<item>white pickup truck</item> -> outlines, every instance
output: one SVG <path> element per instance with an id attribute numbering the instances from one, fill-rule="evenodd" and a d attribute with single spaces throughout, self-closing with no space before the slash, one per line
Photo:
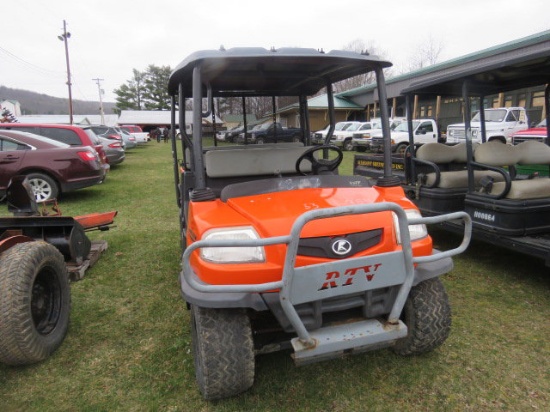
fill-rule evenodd
<path id="1" fill-rule="evenodd" d="M 504 143 L 511 143 L 513 134 L 517 132 L 528 128 L 528 118 L 524 107 L 505 107 L 497 108 L 485 109 L 485 117 L 486 141 L 499 140 Z M 458 123 L 456 124 L 450 124 L 447 128 L 447 143 L 459 143 L 465 141 L 465 123 Z M 471 131 L 472 141 L 481 143 L 481 127 L 480 114 L 479 112 L 471 119 Z"/>
<path id="2" fill-rule="evenodd" d="M 417 119 L 412 121 L 413 134 L 414 138 L 414 143 L 422 143 L 438 142 L 439 138 L 438 128 L 434 119 Z M 391 145 L 392 151 L 403 156 L 409 144 L 409 139 L 408 124 L 406 121 L 401 123 L 391 131 Z M 375 151 L 379 151 L 383 149 L 383 136 L 382 131 L 378 131 L 372 134 L 371 150 Z"/>
<path id="3" fill-rule="evenodd" d="M 118 127 L 126 131 L 134 136 L 138 145 L 146 144 L 150 139 L 149 133 L 147 132 L 143 132 L 140 126 L 132 125 L 119 125 Z"/>

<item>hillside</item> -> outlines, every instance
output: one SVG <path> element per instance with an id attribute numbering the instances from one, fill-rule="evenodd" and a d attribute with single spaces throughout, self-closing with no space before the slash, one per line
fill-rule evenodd
<path id="1" fill-rule="evenodd" d="M 30 91 L 18 89 L 12 89 L 4 86 L 0 86 L 0 100 L 14 100 L 19 102 L 21 106 L 22 115 L 41 115 L 68 114 L 68 98 L 58 98 Z M 95 102 L 78 100 L 73 99 L 73 114 L 79 115 L 99 114 L 99 102 Z M 104 103 L 103 104 L 105 114 L 114 114 L 115 103 Z"/>

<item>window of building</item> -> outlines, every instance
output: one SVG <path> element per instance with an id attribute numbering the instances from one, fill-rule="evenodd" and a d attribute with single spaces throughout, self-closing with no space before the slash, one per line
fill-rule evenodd
<path id="1" fill-rule="evenodd" d="M 522 93 L 518 95 L 518 103 L 517 103 L 519 107 L 525 107 L 526 103 L 526 94 L 524 93 Z"/>
<path id="2" fill-rule="evenodd" d="M 427 105 L 429 106 L 421 106 L 420 109 L 420 117 L 432 117 L 433 115 L 433 106 L 431 105 Z"/>
<path id="3" fill-rule="evenodd" d="M 513 105 L 513 97 L 510 95 L 506 95 L 504 101 L 504 107 L 512 107 Z"/>
<path id="4" fill-rule="evenodd" d="M 533 92 L 531 96 L 531 106 L 532 108 L 537 107 L 543 107 L 544 105 L 544 91 L 536 91 L 538 92 Z"/>

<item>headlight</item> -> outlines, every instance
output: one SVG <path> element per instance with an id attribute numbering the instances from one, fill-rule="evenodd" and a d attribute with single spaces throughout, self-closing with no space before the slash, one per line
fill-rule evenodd
<path id="1" fill-rule="evenodd" d="M 453 129 L 449 129 L 447 132 L 448 136 L 452 137 L 454 135 L 454 131 Z"/>
<path id="2" fill-rule="evenodd" d="M 428 234 L 426 226 L 423 224 L 416 225 L 409 225 L 409 229 L 410 239 L 412 241 L 420 239 L 426 237 Z M 397 240 L 398 244 L 401 244 L 401 236 L 398 221 L 397 215 L 394 213 L 392 213 L 393 217 Z M 414 209 L 406 209 L 405 212 L 408 218 L 420 218 L 422 217 L 419 211 Z"/>
<path id="3" fill-rule="evenodd" d="M 472 129 L 471 132 L 472 137 L 475 138 L 478 136 L 479 130 L 480 129 Z"/>
<path id="4" fill-rule="evenodd" d="M 264 247 L 230 247 L 212 247 L 202 248 L 200 253 L 202 259 L 216 263 L 252 263 L 265 261 Z M 259 239 L 258 233 L 251 227 L 236 227 L 227 229 L 213 229 L 206 232 L 203 238 L 205 240 L 242 240 Z"/>

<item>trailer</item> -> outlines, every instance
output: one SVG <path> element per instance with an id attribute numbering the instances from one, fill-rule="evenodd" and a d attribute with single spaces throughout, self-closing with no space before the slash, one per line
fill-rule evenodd
<path id="1" fill-rule="evenodd" d="M 15 216 L 0 218 L 0 362 L 11 365 L 23 365 L 42 361 L 52 354 L 62 343 L 68 331 L 71 301 L 70 292 L 70 282 L 82 279 L 86 270 L 92 266 L 107 247 L 107 241 L 91 241 L 85 234 L 91 230 L 108 230 L 112 225 L 117 212 L 97 213 L 75 217 L 62 216 L 57 205 L 53 205 L 53 213 L 44 207 L 40 211 L 25 176 L 16 176 L 7 188 L 8 209 Z"/>

